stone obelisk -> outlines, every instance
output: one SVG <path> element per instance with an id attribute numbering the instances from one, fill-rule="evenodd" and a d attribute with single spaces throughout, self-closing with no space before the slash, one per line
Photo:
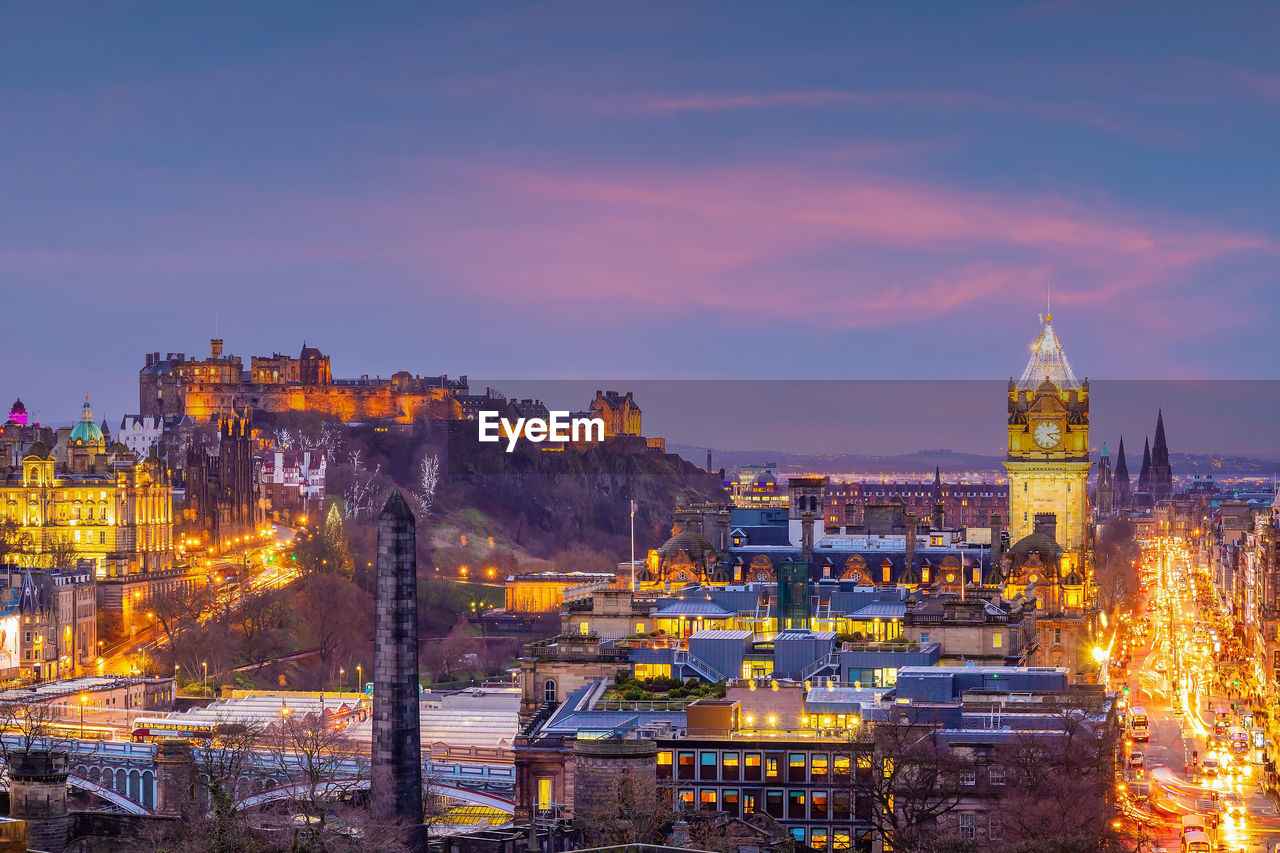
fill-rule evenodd
<path id="1" fill-rule="evenodd" d="M 415 517 L 399 489 L 386 501 L 378 520 L 375 608 L 375 641 L 371 809 L 378 824 L 404 826 L 406 841 L 414 848 L 421 844 L 423 808 L 419 706 L 419 665 L 417 619 L 416 544 Z"/>

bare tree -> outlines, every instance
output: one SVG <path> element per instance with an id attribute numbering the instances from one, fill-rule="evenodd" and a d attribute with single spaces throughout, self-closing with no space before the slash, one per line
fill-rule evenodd
<path id="1" fill-rule="evenodd" d="M 421 506 L 421 512 L 424 517 L 428 516 L 432 508 L 440 476 L 440 466 L 438 454 L 431 454 L 424 457 L 420 462 L 417 474 L 416 488 L 413 493 Z"/>
<path id="2" fill-rule="evenodd" d="M 40 752 L 47 752 L 66 746 L 65 741 L 57 738 L 55 725 L 59 716 L 59 711 L 48 699 L 33 691 L 11 691 L 0 703 L 0 730 L 17 737 L 0 738 L 0 749 L 8 765 L 14 758 L 25 758 Z"/>
<path id="3" fill-rule="evenodd" d="M 926 725 L 886 722 L 867 726 L 850 735 L 838 756 L 836 780 L 846 784 L 856 813 L 871 824 L 880 836 L 900 852 L 965 849 L 961 839 L 948 837 L 939 829 L 939 819 L 954 809 L 963 797 L 959 776 L 966 765 L 962 758 L 938 740 L 936 728 Z"/>
<path id="4" fill-rule="evenodd" d="M 677 818 L 671 790 L 667 788 L 656 788 L 652 779 L 632 770 L 619 771 L 608 790 L 594 792 L 585 807 L 575 812 L 575 822 L 582 828 L 588 846 L 607 846 L 631 844 L 664 844 L 668 830 Z"/>
<path id="5" fill-rule="evenodd" d="M 196 754 L 195 767 L 201 792 L 208 798 L 208 842 L 211 853 L 233 853 L 240 848 L 249 827 L 238 805 L 250 791 L 254 782 L 263 775 L 263 770 L 256 760 L 256 753 L 262 743 L 264 728 L 256 722 L 227 720 L 216 725 L 212 736 Z"/>
<path id="6" fill-rule="evenodd" d="M 14 562 L 21 555 L 29 551 L 32 546 L 32 537 L 25 527 L 15 518 L 3 515 L 0 519 L 0 563 Z"/>
<path id="7" fill-rule="evenodd" d="M 274 437 L 277 448 L 283 450 L 293 449 L 294 444 L 294 435 L 290 429 L 283 427 L 277 427 L 274 432 Z"/>
<path id="8" fill-rule="evenodd" d="M 264 742 L 264 754 L 277 777 L 289 783 L 285 790 L 291 814 L 303 816 L 298 828 L 297 850 L 332 850 L 335 841 L 352 840 L 352 828 L 343 821 L 334 820 L 335 810 L 357 790 L 368 785 L 370 760 L 363 750 L 321 713 L 292 714 L 283 706 L 280 720 L 270 726 Z"/>

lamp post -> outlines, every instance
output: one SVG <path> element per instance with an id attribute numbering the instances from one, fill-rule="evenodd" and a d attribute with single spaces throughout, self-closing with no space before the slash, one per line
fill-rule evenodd
<path id="1" fill-rule="evenodd" d="M 207 661 L 202 662 L 203 675 L 202 676 L 202 696 L 207 693 Z"/>
<path id="2" fill-rule="evenodd" d="M 80 721 L 80 739 L 84 740 L 84 717 L 86 704 L 88 700 L 87 694 L 81 694 L 80 697 L 81 708 Z"/>
<path id="3" fill-rule="evenodd" d="M 362 664 L 357 664 L 357 673 L 358 677 L 357 692 L 363 695 L 364 685 L 362 674 Z"/>
<path id="4" fill-rule="evenodd" d="M 342 699 L 344 689 L 345 685 L 345 669 L 340 667 L 339 699 Z"/>

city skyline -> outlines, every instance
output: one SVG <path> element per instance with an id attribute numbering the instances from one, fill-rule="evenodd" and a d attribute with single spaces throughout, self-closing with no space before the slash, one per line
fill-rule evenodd
<path id="1" fill-rule="evenodd" d="M 216 333 L 238 353 L 319 344 L 349 376 L 397 370 L 502 377 L 514 362 L 532 379 L 605 375 L 674 378 L 978 378 L 1016 370 L 1052 284 L 1054 313 L 1080 371 L 1096 378 L 1265 378 L 1277 309 L 1274 151 L 1280 74 L 1267 39 L 1277 12 L 1256 3 L 1217 11 L 1212 19 L 1085 3 L 985 4 L 980 12 L 939 4 L 929 13 L 826 7 L 793 17 L 765 4 L 738 4 L 732 20 L 707 9 L 556 4 L 475 8 L 383 4 L 376 12 L 323 6 L 224 4 L 199 14 L 144 3 L 68 14 L 48 5 L 14 10 L 5 31 L 1 103 L 15 120 L 5 141 L 3 273 L 13 323 L 6 353 L 14 388 L 52 420 L 71 420 L 84 390 L 116 409 L 112 383 L 130 380 L 144 350 L 197 350 Z"/>

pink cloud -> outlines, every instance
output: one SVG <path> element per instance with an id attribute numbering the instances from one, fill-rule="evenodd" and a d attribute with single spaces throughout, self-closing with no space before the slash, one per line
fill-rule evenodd
<path id="1" fill-rule="evenodd" d="M 493 295 L 512 300 L 550 301 L 569 306 L 627 305 L 630 310 L 716 311 L 732 316 L 768 315 L 836 327 L 909 322 L 948 315 L 985 298 L 1026 298 L 1037 304 L 1048 280 L 1060 287 L 1056 301 L 1095 304 L 1183 283 L 1203 266 L 1242 252 L 1275 249 L 1268 238 L 1060 198 L 1012 196 L 893 181 L 854 171 L 737 167 L 675 173 L 602 174 L 488 170 L 466 200 L 481 227 L 451 227 L 435 215 L 423 233 L 433 259 Z"/>
<path id="2" fill-rule="evenodd" d="M 810 108 L 818 109 L 891 107 L 924 110 L 963 110 L 1020 114 L 1057 122 L 1081 124 L 1110 133 L 1166 144 L 1180 141 L 1168 132 L 1157 131 L 1146 125 L 1134 125 L 1088 106 L 1074 105 L 1057 105 L 964 92 L 938 91 L 799 90 L 774 92 L 699 93 L 656 95 L 634 98 L 612 99 L 596 103 L 603 112 L 668 114 Z"/>

